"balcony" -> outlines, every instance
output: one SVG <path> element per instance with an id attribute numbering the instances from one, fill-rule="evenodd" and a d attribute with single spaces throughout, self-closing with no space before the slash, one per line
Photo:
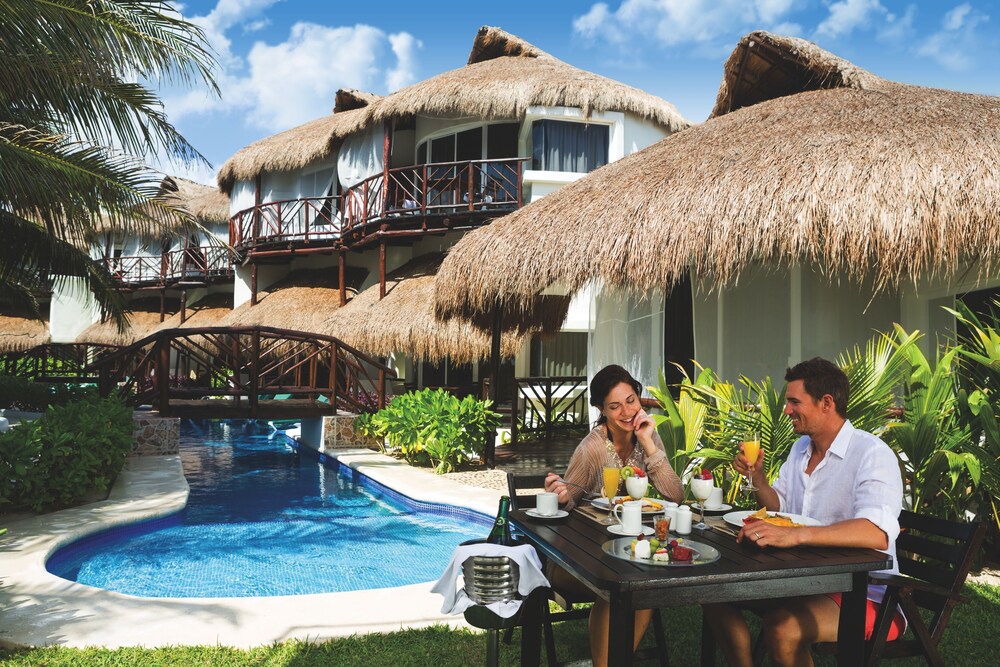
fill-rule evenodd
<path id="1" fill-rule="evenodd" d="M 103 259 L 111 274 L 121 287 L 132 289 L 147 287 L 168 287 L 185 283 L 205 284 L 231 279 L 234 273 L 230 253 L 227 248 L 212 246 L 169 251 L 159 256 L 123 256 Z"/>
<path id="2" fill-rule="evenodd" d="M 391 169 L 365 179 L 337 197 L 322 197 L 270 202 L 240 211 L 230 221 L 230 242 L 238 251 L 256 253 L 294 252 L 307 248 L 319 251 L 358 247 L 386 237 L 417 236 L 476 226 L 522 206 L 522 178 L 524 158 L 424 164 Z"/>

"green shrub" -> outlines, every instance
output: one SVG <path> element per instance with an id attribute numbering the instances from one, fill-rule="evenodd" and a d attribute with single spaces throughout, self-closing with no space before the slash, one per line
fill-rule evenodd
<path id="1" fill-rule="evenodd" d="M 0 375 L 0 408 L 12 408 L 28 411 L 42 412 L 51 405 L 64 405 L 97 395 L 97 388 L 91 385 L 34 382 L 18 377 Z"/>
<path id="2" fill-rule="evenodd" d="M 132 443 L 133 426 L 131 409 L 118 399 L 87 398 L 64 406 L 51 407 L 37 420 L 22 424 L 0 436 L 0 491 L 4 502 L 41 511 L 68 506 L 89 492 L 106 492 L 121 469 Z"/>
<path id="3" fill-rule="evenodd" d="M 447 473 L 471 459 L 482 455 L 487 434 L 495 430 L 501 422 L 501 416 L 490 409 L 492 402 L 478 400 L 470 395 L 460 400 L 443 390 L 426 389 L 396 396 L 388 406 L 373 415 L 360 417 L 355 420 L 355 426 L 362 434 L 387 442 L 390 450 L 398 453 L 411 464 L 432 466 L 438 474 Z"/>

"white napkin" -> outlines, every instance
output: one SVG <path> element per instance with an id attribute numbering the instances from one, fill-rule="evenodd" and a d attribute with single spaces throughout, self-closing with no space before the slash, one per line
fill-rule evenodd
<path id="1" fill-rule="evenodd" d="M 457 547 L 448 566 L 431 591 L 442 595 L 444 600 L 441 612 L 449 614 L 461 614 L 469 607 L 475 604 L 465 593 L 464 587 L 458 587 L 457 581 L 462 569 L 462 564 L 469 558 L 475 556 L 506 556 L 519 565 L 519 578 L 518 591 L 522 596 L 526 596 L 539 586 L 549 587 L 549 583 L 542 571 L 542 565 L 534 548 L 530 544 L 511 547 L 487 543 L 478 543 Z M 486 608 L 503 618 L 509 618 L 518 612 L 522 600 L 513 600 L 508 602 L 498 602 L 487 604 Z"/>

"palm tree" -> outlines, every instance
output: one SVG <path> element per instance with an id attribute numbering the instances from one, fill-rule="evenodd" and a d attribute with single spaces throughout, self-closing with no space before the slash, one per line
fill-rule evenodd
<path id="1" fill-rule="evenodd" d="M 54 273 L 56 282 L 79 276 L 94 295 L 103 314 L 125 323 L 123 305 L 105 268 L 91 261 L 85 247 L 101 220 L 120 232 L 144 234 L 177 226 L 184 214 L 155 199 L 162 176 L 145 167 L 145 160 L 156 154 L 185 161 L 205 160 L 166 119 L 158 98 L 145 82 L 208 86 L 217 94 L 213 73 L 215 63 L 201 29 L 182 19 L 169 3 L 156 0 L 0 0 L 0 223 L 4 231 L 4 243 L 0 245 L 0 289 L 10 302 L 37 310 L 32 293 Z"/>

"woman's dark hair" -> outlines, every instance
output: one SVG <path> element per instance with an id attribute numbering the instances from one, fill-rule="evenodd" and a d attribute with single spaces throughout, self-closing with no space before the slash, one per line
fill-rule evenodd
<path id="1" fill-rule="evenodd" d="M 621 383 L 626 383 L 635 390 L 637 397 L 641 396 L 642 390 L 642 385 L 632 377 L 628 371 L 619 365 L 609 365 L 597 372 L 590 383 L 590 405 L 601 409 L 607 396 L 614 387 Z M 603 424 L 608 420 L 602 413 L 596 424 Z"/>
<path id="2" fill-rule="evenodd" d="M 804 361 L 786 370 L 785 381 L 790 382 L 802 379 L 805 392 L 817 401 L 827 394 L 831 395 L 838 415 L 846 419 L 847 415 L 846 409 L 849 396 L 849 379 L 843 370 L 831 361 L 819 357 L 815 357 L 809 360 Z"/>

